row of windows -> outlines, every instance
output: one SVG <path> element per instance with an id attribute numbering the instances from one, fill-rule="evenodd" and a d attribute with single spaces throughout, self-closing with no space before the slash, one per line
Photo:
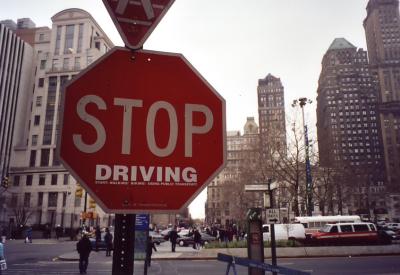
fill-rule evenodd
<path id="1" fill-rule="evenodd" d="M 57 185 L 58 183 L 58 178 L 62 176 L 62 180 L 63 180 L 62 184 L 64 185 L 68 185 L 69 181 L 69 175 L 67 174 L 51 174 L 50 177 L 50 181 L 50 185 Z M 49 177 L 46 176 L 46 174 L 39 174 L 37 180 L 39 186 L 45 186 L 49 179 L 48 180 Z M 12 183 L 14 187 L 20 186 L 21 182 L 21 176 L 19 175 L 14 175 Z M 32 186 L 33 184 L 34 175 L 26 175 L 25 178 L 25 185 L 28 186 Z"/>
<path id="2" fill-rule="evenodd" d="M 62 199 L 61 206 L 64 207 L 66 206 L 67 196 L 68 194 L 65 192 L 60 193 L 56 192 L 47 192 L 49 193 L 39 192 L 35 194 L 37 194 L 35 203 L 32 199 L 32 195 L 33 193 L 26 192 L 24 193 L 23 194 L 23 207 L 42 207 L 43 205 L 44 197 L 46 193 L 48 199 L 47 203 L 47 207 L 58 207 L 58 198 L 60 194 L 62 195 Z M 17 207 L 18 205 L 18 201 L 19 195 L 15 193 L 13 193 L 11 197 L 10 203 L 11 207 Z M 81 198 L 76 198 L 75 202 L 75 206 L 78 207 L 80 206 Z"/>

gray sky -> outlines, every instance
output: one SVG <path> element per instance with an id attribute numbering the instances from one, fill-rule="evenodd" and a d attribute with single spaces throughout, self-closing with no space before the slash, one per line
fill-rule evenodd
<path id="1" fill-rule="evenodd" d="M 285 88 L 286 107 L 289 114 L 292 100 L 301 97 L 315 99 L 322 58 L 334 38 L 343 37 L 357 47 L 366 48 L 365 35 L 362 23 L 366 15 L 366 7 L 368 0 L 201 0 L 176 0 L 172 7 L 144 45 L 145 49 L 182 53 L 192 64 L 225 99 L 227 104 L 227 130 L 242 130 L 247 116 L 254 116 L 258 122 L 257 105 L 257 89 L 258 79 L 263 78 L 269 73 L 280 78 Z M 117 46 L 124 46 L 101 0 L 42 0 L 38 1 L 26 0 L 0 0 L 0 20 L 29 17 L 39 26 L 51 26 L 51 17 L 59 11 L 69 8 L 80 8 L 89 12 Z M 191 212 L 194 217 L 204 216 L 204 203 L 206 195 L 204 191 L 191 205 Z M 311 132 L 315 135 L 315 113 L 316 103 L 306 107 L 306 118 L 310 124 Z"/>

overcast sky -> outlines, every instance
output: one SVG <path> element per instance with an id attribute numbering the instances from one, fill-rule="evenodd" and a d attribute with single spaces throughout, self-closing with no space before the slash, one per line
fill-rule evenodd
<path id="1" fill-rule="evenodd" d="M 258 79 L 264 78 L 268 73 L 280 78 L 284 86 L 286 106 L 289 114 L 292 100 L 301 97 L 315 99 L 322 58 L 334 38 L 343 37 L 357 47 L 366 48 L 365 35 L 362 23 L 366 15 L 367 0 L 199 0 L 176 0 L 172 7 L 144 45 L 145 49 L 182 53 L 192 64 L 225 99 L 227 104 L 227 130 L 242 130 L 247 116 L 254 116 L 258 123 L 257 104 L 257 89 Z M 13 19 L 29 17 L 39 26 L 51 26 L 51 17 L 59 11 L 69 8 L 80 8 L 89 12 L 117 46 L 124 46 L 101 0 L 42 0 L 38 1 L 26 0 L 1 0 L 0 19 Z M 193 217 L 203 217 L 206 194 L 203 191 L 190 207 Z M 316 103 L 306 107 L 306 120 L 310 123 L 311 132 L 315 133 L 315 113 Z"/>

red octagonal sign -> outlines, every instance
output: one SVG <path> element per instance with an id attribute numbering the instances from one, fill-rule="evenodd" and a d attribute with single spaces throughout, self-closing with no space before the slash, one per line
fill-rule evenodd
<path id="1" fill-rule="evenodd" d="M 63 106 L 62 131 L 59 140 L 60 157 L 63 163 L 107 213 L 161 212 L 176 211 L 188 205 L 197 195 L 223 168 L 226 160 L 225 127 L 225 101 L 201 76 L 182 55 L 149 51 L 132 52 L 122 48 L 115 48 L 80 74 L 66 86 L 63 95 Z"/>

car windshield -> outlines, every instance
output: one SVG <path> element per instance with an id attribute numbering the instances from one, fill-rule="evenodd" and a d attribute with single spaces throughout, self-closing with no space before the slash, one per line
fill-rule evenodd
<path id="1" fill-rule="evenodd" d="M 325 225 L 319 230 L 319 232 L 323 232 L 326 233 L 330 232 L 331 226 L 332 225 L 327 225 L 329 224 Z"/>

